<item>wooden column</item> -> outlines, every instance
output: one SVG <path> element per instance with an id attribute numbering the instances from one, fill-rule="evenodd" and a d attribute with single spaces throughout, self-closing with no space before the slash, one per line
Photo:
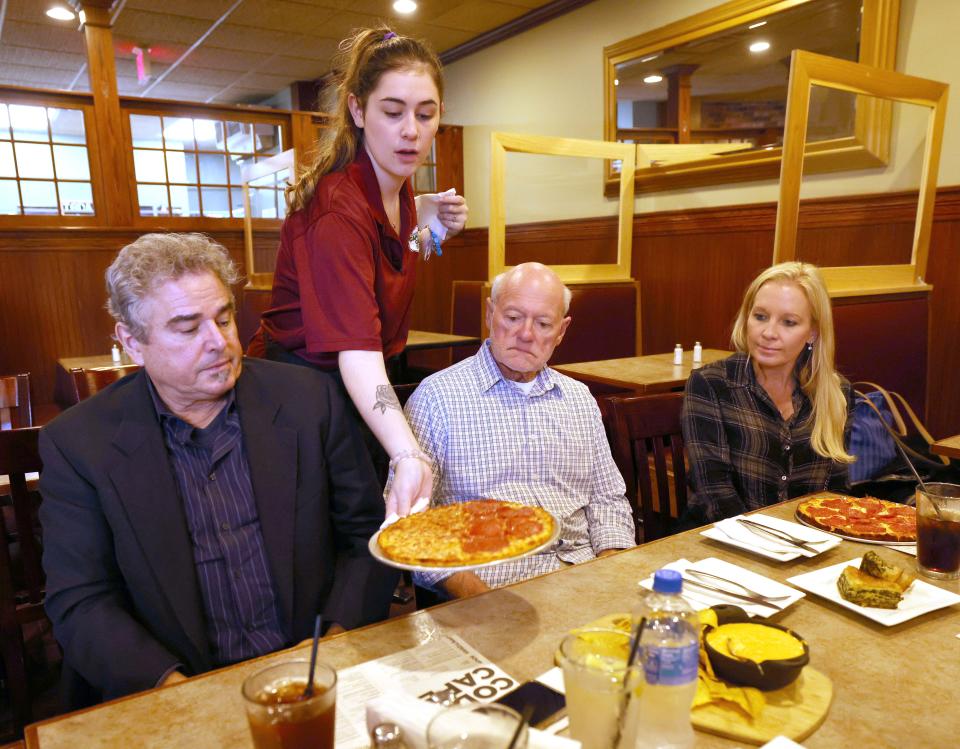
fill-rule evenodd
<path id="1" fill-rule="evenodd" d="M 103 218 L 110 226 L 131 226 L 134 216 L 133 187 L 135 181 L 130 173 L 123 134 L 122 119 L 117 86 L 110 16 L 111 0 L 85 0 L 81 3 L 85 18 L 83 27 L 87 53 L 89 77 L 94 101 L 94 113 L 101 174 L 107 201 Z"/>
<path id="2" fill-rule="evenodd" d="M 663 71 L 668 81 L 668 90 L 665 127 L 676 128 L 678 132 L 677 143 L 690 143 L 690 103 L 691 77 L 698 65 L 676 65 L 667 68 Z"/>

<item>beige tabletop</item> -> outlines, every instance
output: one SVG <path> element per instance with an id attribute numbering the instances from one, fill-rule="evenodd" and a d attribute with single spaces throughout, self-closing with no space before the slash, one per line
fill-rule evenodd
<path id="1" fill-rule="evenodd" d="M 960 434 L 937 441 L 930 446 L 931 452 L 951 458 L 960 459 Z"/>
<path id="2" fill-rule="evenodd" d="M 320 645 L 319 657 L 339 669 L 415 646 L 439 631 L 457 634 L 517 679 L 527 680 L 549 669 L 557 643 L 568 630 L 609 613 L 631 610 L 637 600 L 637 582 L 665 564 L 682 557 L 694 561 L 714 556 L 778 580 L 859 557 L 870 545 L 847 541 L 815 558 L 780 564 L 721 545 L 691 531 L 472 598 L 410 614 L 325 640 Z M 956 687 L 960 680 L 960 606 L 943 609 L 893 627 L 886 627 L 810 594 L 773 619 L 800 633 L 810 643 L 811 665 L 834 681 L 834 701 L 823 725 L 802 743 L 809 749 L 835 749 L 839 747 L 955 747 L 960 724 Z M 27 727 L 27 746 L 36 749 L 95 749 L 99 747 L 251 747 L 239 688 L 246 676 L 270 663 L 308 654 L 308 648 L 299 648 L 230 667 L 167 687 Z M 738 746 L 737 742 L 697 732 L 696 749 Z M 765 510 L 780 517 L 791 518 L 797 500 Z M 932 583 L 960 593 L 960 582 Z M 888 549 L 885 554 L 910 563 L 913 558 Z"/>
<path id="3" fill-rule="evenodd" d="M 730 351 L 710 349 L 703 349 L 701 365 L 693 365 L 693 354 L 691 350 L 684 351 L 682 365 L 673 365 L 673 353 L 558 365 L 554 369 L 575 379 L 583 381 L 614 386 L 645 393 L 665 392 L 682 387 L 693 369 L 731 355 Z"/>
<path id="4" fill-rule="evenodd" d="M 405 350 L 419 350 L 435 348 L 441 348 L 450 346 L 479 344 L 479 337 L 464 336 L 430 331 L 409 330 Z"/>

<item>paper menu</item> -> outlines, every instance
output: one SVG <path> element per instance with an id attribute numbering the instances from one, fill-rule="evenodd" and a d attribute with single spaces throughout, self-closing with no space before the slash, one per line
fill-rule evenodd
<path id="1" fill-rule="evenodd" d="M 369 742 L 366 726 L 365 706 L 368 701 L 387 692 L 396 690 L 428 700 L 431 694 L 451 690 L 455 702 L 490 702 L 519 685 L 515 679 L 487 659 L 456 635 L 442 634 L 424 644 L 338 671 L 336 730 L 336 749 L 367 749 Z"/>

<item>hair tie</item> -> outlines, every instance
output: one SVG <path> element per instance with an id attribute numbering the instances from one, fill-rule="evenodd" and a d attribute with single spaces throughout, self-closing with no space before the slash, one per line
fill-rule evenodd
<path id="1" fill-rule="evenodd" d="M 383 35 L 382 41 L 386 41 L 390 39 L 395 38 L 398 36 L 395 32 L 391 31 L 390 31 Z"/>

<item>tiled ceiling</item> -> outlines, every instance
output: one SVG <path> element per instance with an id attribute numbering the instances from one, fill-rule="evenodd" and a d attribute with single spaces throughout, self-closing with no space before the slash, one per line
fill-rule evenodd
<path id="1" fill-rule="evenodd" d="M 118 85 L 120 95 L 216 103 L 259 103 L 287 88 L 293 81 L 318 79 L 327 72 L 338 42 L 357 28 L 384 21 L 397 31 L 427 39 L 439 54 L 541 7 L 551 4 L 551 0 L 419 0 L 416 12 L 404 17 L 393 10 L 391 0 L 116 0 L 111 10 Z M 50 20 L 44 13 L 51 5 L 66 5 L 60 0 L 0 0 L 7 13 L 0 20 L 0 84 L 37 88 L 89 91 L 84 38 L 76 23 Z M 149 49 L 149 80 L 139 83 L 133 48 Z"/>

